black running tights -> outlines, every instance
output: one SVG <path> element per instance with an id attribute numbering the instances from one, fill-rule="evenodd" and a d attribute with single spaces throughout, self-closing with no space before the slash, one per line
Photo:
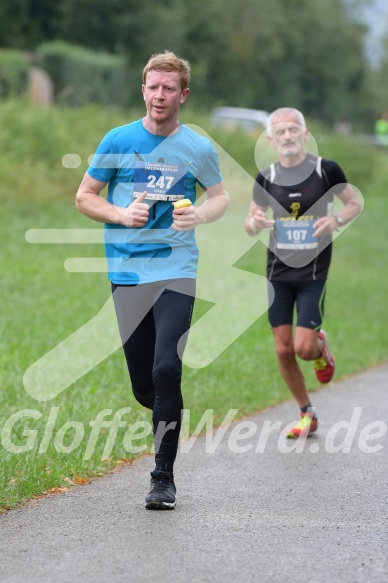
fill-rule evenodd
<path id="1" fill-rule="evenodd" d="M 122 343 L 135 398 L 144 406 L 152 410 L 156 468 L 172 471 L 178 447 L 183 402 L 181 390 L 182 360 L 183 351 L 186 344 L 195 298 L 195 279 L 178 279 L 173 280 L 133 285 L 120 285 L 112 284 L 112 291 Z"/>

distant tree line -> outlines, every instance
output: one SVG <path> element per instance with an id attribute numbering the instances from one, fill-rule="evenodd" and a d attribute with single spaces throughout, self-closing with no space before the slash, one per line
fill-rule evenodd
<path id="1" fill-rule="evenodd" d="M 128 84 L 128 105 L 138 105 L 141 101 L 139 84 L 141 69 L 151 54 L 166 49 L 172 50 L 191 61 L 192 67 L 192 104 L 205 110 L 215 105 L 242 106 L 270 110 L 283 105 L 290 105 L 301 109 L 309 116 L 330 124 L 344 116 L 360 127 L 367 127 L 385 107 L 385 97 L 388 91 L 388 52 L 378 68 L 373 68 L 364 55 L 366 28 L 355 15 L 366 0 L 167 0 L 160 2 L 145 0 L 2 0 L 0 7 L 0 47 L 33 52 L 44 42 L 59 40 L 100 53 L 108 53 L 125 59 Z"/>

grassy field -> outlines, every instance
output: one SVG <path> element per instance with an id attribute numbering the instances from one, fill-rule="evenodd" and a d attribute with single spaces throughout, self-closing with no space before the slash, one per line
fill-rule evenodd
<path id="1" fill-rule="evenodd" d="M 87 166 L 87 160 L 104 132 L 114 126 L 136 118 L 137 114 L 86 108 L 82 110 L 40 110 L 23 103 L 0 103 L 1 243 L 0 284 L 1 288 L 0 391 L 0 509 L 9 508 L 52 489 L 65 488 L 106 472 L 117 464 L 134 457 L 123 438 L 130 427 L 135 432 L 137 422 L 150 422 L 150 415 L 133 400 L 121 350 L 115 350 L 56 397 L 48 401 L 40 401 L 28 395 L 23 384 L 24 374 L 34 363 L 94 317 L 110 297 L 106 273 L 74 273 L 64 269 L 67 258 L 103 257 L 102 244 L 32 244 L 26 241 L 25 233 L 32 229 L 102 229 L 74 211 L 74 194 Z M 384 261 L 387 244 L 387 232 L 384 220 L 388 205 L 386 197 L 388 178 L 383 152 L 325 135 L 319 153 L 342 164 L 350 182 L 361 190 L 365 201 L 364 213 L 336 242 L 328 292 L 325 327 L 329 333 L 338 364 L 337 380 L 388 360 L 388 347 L 386 290 L 388 282 Z M 191 411 L 191 428 L 195 427 L 206 409 L 214 409 L 214 423 L 220 423 L 230 409 L 238 409 L 240 417 L 280 402 L 291 397 L 279 376 L 266 314 L 254 321 L 208 365 L 202 368 L 184 367 L 183 388 L 186 408 Z M 264 274 L 265 252 L 264 244 L 248 239 L 242 230 L 242 221 L 249 203 L 251 187 L 250 175 L 255 173 L 255 137 L 216 133 L 188 110 L 183 120 L 203 126 L 228 153 L 223 159 L 232 203 L 230 211 L 217 227 L 199 233 L 199 243 L 206 244 L 210 251 L 204 260 L 204 276 L 213 271 L 213 262 L 228 252 L 237 273 Z M 92 422 L 103 410 L 108 421 L 125 406 L 132 408 L 122 413 L 123 427 L 117 425 L 117 436 L 109 443 L 109 427 L 101 428 L 94 442 Z M 109 332 L 103 327 L 89 344 L 80 345 L 74 354 L 63 353 L 63 362 L 70 367 L 75 359 L 92 351 Z M 237 276 L 232 308 L 237 317 L 249 308 L 241 300 L 244 295 Z M 211 306 L 211 296 L 197 300 L 194 319 L 198 324 Z M 80 155 L 81 165 L 74 169 L 63 168 L 61 160 L 68 153 Z M 309 363 L 302 363 L 309 387 L 314 391 L 318 386 Z M 220 297 L 227 280 L 226 272 L 215 279 L 213 292 Z M 151 445 L 148 437 L 135 443 Z M 230 245 L 240 251 L 234 258 Z M 203 346 L 211 340 L 203 333 Z"/>

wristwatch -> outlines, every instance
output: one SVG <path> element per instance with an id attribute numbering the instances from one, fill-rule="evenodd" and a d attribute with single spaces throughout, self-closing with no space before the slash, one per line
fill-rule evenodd
<path id="1" fill-rule="evenodd" d="M 335 220 L 336 219 L 338 226 L 343 226 L 344 224 L 344 219 L 341 217 L 337 215 L 334 215 Z"/>

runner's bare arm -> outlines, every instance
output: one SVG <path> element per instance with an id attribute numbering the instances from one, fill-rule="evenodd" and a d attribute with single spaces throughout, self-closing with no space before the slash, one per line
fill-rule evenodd
<path id="1" fill-rule="evenodd" d="M 337 195 L 338 197 L 344 205 L 340 212 L 336 216 L 343 220 L 343 226 L 350 222 L 360 214 L 362 210 L 362 204 L 357 195 L 353 187 L 349 184 L 347 184 L 343 191 Z M 339 224 L 335 216 L 328 216 L 326 217 L 322 217 L 315 222 L 314 226 L 316 230 L 314 234 L 316 236 L 321 236 L 327 234 L 331 234 L 339 225 Z"/>
<path id="2" fill-rule="evenodd" d="M 113 205 L 100 195 L 107 183 L 95 179 L 86 172 L 76 195 L 76 209 L 89 218 L 98 222 L 123 225 L 129 227 L 143 227 L 148 220 L 149 210 L 149 205 L 143 203 L 146 193 L 141 194 L 130 206 L 124 208 Z"/>
<path id="3" fill-rule="evenodd" d="M 173 214 L 173 228 L 178 231 L 184 231 L 194 229 L 198 224 L 205 223 L 210 223 L 215 221 L 222 217 L 226 211 L 229 203 L 229 197 L 224 182 L 220 181 L 219 183 L 205 190 L 206 198 L 205 203 L 198 207 L 194 206 L 178 209 L 174 209 Z"/>
<path id="4" fill-rule="evenodd" d="M 249 209 L 248 214 L 245 220 L 244 225 L 246 232 L 251 236 L 258 235 L 260 231 L 264 228 L 270 228 L 274 225 L 274 221 L 267 218 L 267 214 L 268 207 L 261 206 L 256 203 L 252 201 Z"/>
<path id="5" fill-rule="evenodd" d="M 340 213 L 338 214 L 344 221 L 344 225 L 351 221 L 355 218 L 361 213 L 362 209 L 362 204 L 355 191 L 353 187 L 349 183 L 345 188 L 338 196 L 344 206 Z"/>

